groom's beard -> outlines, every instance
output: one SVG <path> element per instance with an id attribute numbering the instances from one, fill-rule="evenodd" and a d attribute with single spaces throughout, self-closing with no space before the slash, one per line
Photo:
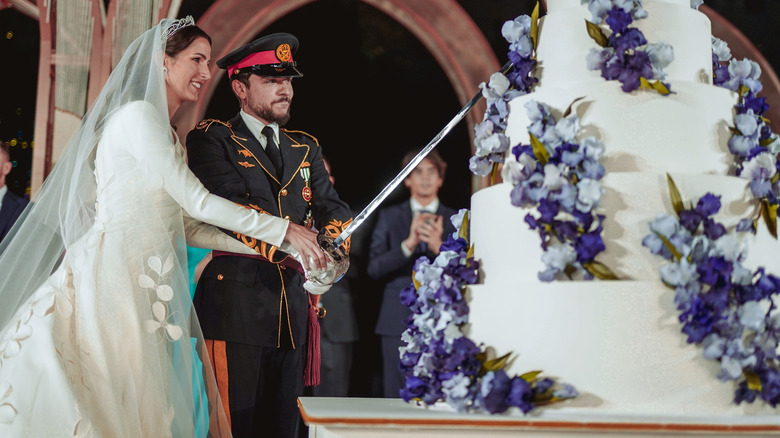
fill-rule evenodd
<path id="1" fill-rule="evenodd" d="M 275 122 L 281 127 L 285 125 L 289 121 L 290 117 L 291 104 L 288 106 L 286 111 L 282 112 L 274 111 L 272 104 L 283 102 L 290 102 L 290 99 L 279 99 L 267 105 L 250 101 L 247 106 L 260 118 L 266 121 L 270 124 Z"/>

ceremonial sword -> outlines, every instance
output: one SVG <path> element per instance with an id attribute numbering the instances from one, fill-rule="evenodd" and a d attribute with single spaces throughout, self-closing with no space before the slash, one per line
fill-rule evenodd
<path id="1" fill-rule="evenodd" d="M 482 97 L 482 91 L 479 91 L 445 126 L 389 183 L 381 191 L 353 220 L 331 243 L 333 249 L 337 248 L 341 245 L 352 235 L 392 192 L 438 144 L 465 116 L 479 101 Z M 502 74 L 506 74 L 513 65 L 510 60 L 498 71 Z"/>

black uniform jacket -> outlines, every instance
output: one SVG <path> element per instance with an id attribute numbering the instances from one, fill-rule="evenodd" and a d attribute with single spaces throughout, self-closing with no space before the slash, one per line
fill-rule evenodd
<path id="1" fill-rule="evenodd" d="M 261 212 L 284 218 L 301 225 L 311 225 L 337 236 L 352 221 L 348 205 L 341 201 L 330 182 L 322 161 L 322 151 L 316 139 L 304 132 L 280 130 L 280 148 L 284 165 L 283 175 L 277 179 L 272 165 L 262 146 L 238 115 L 227 122 L 210 119 L 202 121 L 187 136 L 188 163 L 191 169 L 209 191 L 227 199 Z M 309 298 L 302 286 L 305 278 L 300 273 L 279 263 L 286 255 L 271 245 L 228 230 L 224 230 L 273 262 L 238 256 L 215 256 L 201 275 L 194 298 L 194 303 L 205 338 L 268 347 L 279 347 L 283 338 L 291 338 L 294 347 L 298 347 L 305 338 Z"/>

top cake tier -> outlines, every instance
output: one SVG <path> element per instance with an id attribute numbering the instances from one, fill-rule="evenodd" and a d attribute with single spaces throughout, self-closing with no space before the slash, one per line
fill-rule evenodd
<path id="1" fill-rule="evenodd" d="M 689 0 L 645 0 L 644 9 L 649 13 L 647 18 L 634 21 L 633 25 L 641 30 L 649 43 L 667 42 L 673 46 L 675 60 L 664 70 L 667 74 L 666 80 L 673 83 L 680 81 L 710 84 L 712 80 L 712 49 L 710 21 L 705 15 L 691 8 Z M 537 74 L 542 84 L 553 84 L 557 86 L 594 81 L 603 81 L 599 71 L 587 70 L 586 57 L 591 49 L 600 47 L 587 34 L 585 20 L 591 19 L 591 14 L 586 5 L 580 4 L 580 0 L 547 0 L 548 14 L 540 20 L 540 33 L 536 56 L 539 63 Z M 605 32 L 609 33 L 608 27 L 604 26 Z"/>

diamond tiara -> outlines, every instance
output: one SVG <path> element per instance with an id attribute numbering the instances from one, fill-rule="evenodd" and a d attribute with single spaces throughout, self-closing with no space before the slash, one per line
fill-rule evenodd
<path id="1" fill-rule="evenodd" d="M 191 15 L 184 17 L 184 18 L 173 20 L 170 26 L 166 30 L 164 34 L 164 40 L 168 40 L 177 32 L 182 28 L 195 25 L 195 21 Z"/>

